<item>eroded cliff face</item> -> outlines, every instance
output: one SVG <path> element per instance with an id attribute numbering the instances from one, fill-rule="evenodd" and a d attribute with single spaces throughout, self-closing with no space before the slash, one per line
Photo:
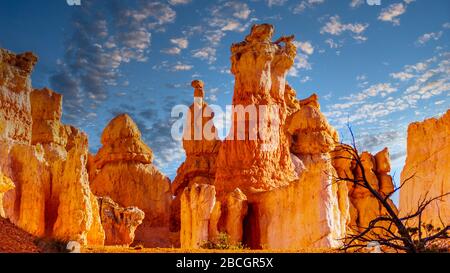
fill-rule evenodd
<path id="1" fill-rule="evenodd" d="M 141 139 L 140 132 L 134 121 L 126 114 L 118 116 L 111 121 L 104 130 L 101 139 L 103 145 L 98 152 L 96 156 L 91 158 L 89 171 L 92 191 L 98 196 L 109 196 L 122 207 L 134 206 L 142 210 L 145 214 L 144 222 L 136 229 L 136 240 L 145 243 L 149 246 L 157 246 L 166 245 L 170 246 L 169 242 L 158 242 L 155 238 L 164 237 L 168 232 L 170 207 L 172 199 L 170 188 L 170 180 L 152 164 L 153 154 L 151 150 Z"/>
<path id="2" fill-rule="evenodd" d="M 422 122 L 413 123 L 408 127 L 407 146 L 407 156 L 404 169 L 401 174 L 401 182 L 409 179 L 400 190 L 400 215 L 405 216 L 416 211 L 419 202 L 425 198 L 429 199 L 437 197 L 450 192 L 450 110 L 440 117 L 428 119 Z M 442 227 L 441 219 L 445 225 L 450 225 L 450 196 L 448 195 L 431 203 L 424 212 L 422 218 L 423 223 L 431 224 L 435 227 Z M 410 224 L 414 224 L 411 220 Z"/>
<path id="3" fill-rule="evenodd" d="M 31 90 L 30 74 L 38 58 L 30 53 L 18 55 L 1 50 L 1 76 L 0 83 L 1 92 L 0 102 L 3 106 L 0 110 L 0 171 L 10 178 L 15 187 L 4 194 L 2 207 L 4 214 L 10 221 L 29 233 L 41 237 L 46 236 L 68 241 L 73 240 L 84 244 L 103 245 L 104 235 L 101 225 L 96 202 L 92 202 L 93 195 L 90 191 L 86 167 L 88 145 L 87 136 L 76 129 L 62 124 L 60 120 L 62 111 L 62 96 L 48 89 L 38 90 Z"/>

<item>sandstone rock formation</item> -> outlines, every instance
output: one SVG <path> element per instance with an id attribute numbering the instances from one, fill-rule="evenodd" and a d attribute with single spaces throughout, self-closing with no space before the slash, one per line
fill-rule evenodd
<path id="1" fill-rule="evenodd" d="M 225 194 L 239 188 L 246 194 L 257 191 L 273 189 L 288 184 L 295 176 L 291 160 L 286 133 L 278 128 L 286 121 L 286 104 L 284 99 L 285 85 L 285 78 L 289 69 L 293 65 L 296 54 L 296 48 L 292 42 L 293 37 L 284 37 L 276 43 L 272 43 L 273 26 L 267 24 L 253 25 L 250 33 L 243 42 L 232 45 L 231 71 L 235 78 L 235 86 L 233 100 L 234 110 L 230 134 L 223 142 L 218 155 L 215 185 L 219 195 Z M 245 114 L 246 110 L 256 110 L 250 114 Z"/>
<path id="2" fill-rule="evenodd" d="M 28 144 L 31 139 L 31 132 L 32 122 L 30 101 L 31 85 L 30 75 L 37 61 L 37 57 L 29 52 L 17 55 L 4 49 L 0 49 L 0 136 L 0 140 L 13 140 L 17 142 Z"/>
<path id="3" fill-rule="evenodd" d="M 416 212 L 419 200 L 434 198 L 450 192 L 450 109 L 444 115 L 438 118 L 433 118 L 420 122 L 410 124 L 408 128 L 407 145 L 407 156 L 404 168 L 401 174 L 401 181 L 410 180 L 400 189 L 400 215 L 403 216 Z M 422 218 L 423 223 L 431 224 L 435 227 L 442 227 L 441 219 L 445 225 L 450 225 L 450 196 L 448 195 L 431 203 L 424 212 Z M 409 224 L 414 224 L 412 220 Z"/>
<path id="4" fill-rule="evenodd" d="M 103 244 L 104 234 L 100 222 L 97 205 L 89 188 L 89 183 L 86 170 L 87 150 L 87 136 L 72 127 L 60 124 L 62 97 L 48 89 L 32 91 L 31 86 L 30 75 L 37 58 L 30 53 L 17 55 L 0 49 L 0 68 L 2 76 L 0 80 L 0 145 L 0 171 L 9 177 L 15 185 L 15 189 L 11 190 L 4 194 L 3 201 L 4 216 L 8 218 L 13 223 L 33 235 L 53 237 L 62 240 L 71 240 L 78 241 L 83 244 Z"/>
<path id="5" fill-rule="evenodd" d="M 98 196 L 109 196 L 122 207 L 134 206 L 144 211 L 145 217 L 142 224 L 136 229 L 136 240 L 144 242 L 149 246 L 155 245 L 154 238 L 168 232 L 170 207 L 172 196 L 170 189 L 170 180 L 152 165 L 153 154 L 150 148 L 142 141 L 139 129 L 130 117 L 124 114 L 118 116 L 111 121 L 104 130 L 101 138 L 102 146 L 95 157 L 91 157 L 90 169 L 89 171 L 92 191 Z"/>
<path id="6" fill-rule="evenodd" d="M 0 172 L 0 217 L 5 217 L 5 214 L 3 208 L 3 199 L 4 193 L 5 193 L 10 190 L 13 190 L 15 187 L 14 183 L 7 177 Z"/>
<path id="7" fill-rule="evenodd" d="M 110 198 L 108 197 L 99 197 L 98 199 L 100 210 L 100 214 L 102 225 L 105 231 L 105 245 L 119 245 L 128 246 L 133 243 L 135 236 L 135 230 L 142 222 L 145 216 L 144 212 L 136 207 L 129 207 L 125 208 L 121 207 Z"/>
<path id="8" fill-rule="evenodd" d="M 350 218 L 348 225 L 348 232 L 356 232 L 364 230 L 372 220 L 379 216 L 383 215 L 387 213 L 378 200 L 371 194 L 369 190 L 350 181 L 347 182 L 341 181 L 339 185 L 346 185 L 348 189 Z M 394 189 L 392 178 L 389 173 L 391 169 L 389 151 L 387 147 L 374 156 L 368 152 L 362 152 L 359 156 L 364 169 L 364 173 L 367 180 L 371 187 L 378 192 L 381 196 L 385 197 L 391 193 Z M 356 164 L 354 156 L 349 151 L 350 147 L 345 145 L 338 145 L 333 152 L 333 164 L 337 173 L 337 177 L 342 178 L 346 178 L 363 183 L 362 170 Z M 396 211 L 396 206 L 389 197 L 387 200 Z"/>
<path id="9" fill-rule="evenodd" d="M 248 212 L 248 202 L 247 195 L 246 197 L 238 187 L 232 192 L 228 193 L 221 202 L 219 201 L 215 203 L 211 217 L 209 232 L 210 240 L 214 242 L 218 239 L 221 233 L 227 234 L 228 238 L 228 242 L 232 245 L 238 245 L 243 242 L 243 235 L 244 231 L 243 227 L 245 218 Z"/>
<path id="10" fill-rule="evenodd" d="M 212 120 L 215 115 L 204 100 L 204 85 L 202 81 L 196 80 L 191 83 L 194 88 L 194 103 L 190 106 L 190 110 L 187 114 L 183 137 L 183 147 L 186 153 L 186 161 L 177 169 L 177 174 L 171 186 L 172 192 L 175 197 L 171 209 L 171 220 L 170 225 L 171 231 L 180 231 L 180 197 L 185 187 L 189 187 L 195 184 L 214 184 L 216 169 L 216 160 L 221 142 L 218 138 L 217 133 Z"/>
<path id="11" fill-rule="evenodd" d="M 252 197 L 246 230 L 250 237 L 246 239 L 246 243 L 255 248 L 285 248 L 289 249 L 311 247 L 339 247 L 339 241 L 345 234 L 348 217 L 348 201 L 346 185 L 333 183 L 335 171 L 331 163 L 330 151 L 332 152 L 338 139 L 335 129 L 329 125 L 325 117 L 320 111 L 320 107 L 317 101 L 317 96 L 314 95 L 305 100 L 295 102 L 296 98 L 290 99 L 293 110 L 287 120 L 285 127 L 290 138 L 290 149 L 293 155 L 291 156 L 297 171 L 298 179 L 283 187 L 262 193 Z M 295 94 L 291 87 L 290 93 Z"/>
<path id="12" fill-rule="evenodd" d="M 330 247 L 339 245 L 339 239 L 344 236 L 348 219 L 348 194 L 346 185 L 340 186 L 332 183 L 335 171 L 331 163 L 330 152 L 334 150 L 338 137 L 335 129 L 330 126 L 320 110 L 316 95 L 301 101 L 297 101 L 295 91 L 286 82 L 285 78 L 288 70 L 293 64 L 296 53 L 296 49 L 292 42 L 293 37 L 283 37 L 272 43 L 273 26 L 264 24 L 254 26 L 245 41 L 232 46 L 232 73 L 236 76 L 233 103 L 235 110 L 232 117 L 232 127 L 229 135 L 222 143 L 217 159 L 217 166 L 215 183 L 216 201 L 211 208 L 212 198 L 208 198 L 201 218 L 203 222 L 209 221 L 209 235 L 205 235 L 205 227 L 201 228 L 202 239 L 208 238 L 214 242 L 216 236 L 223 232 L 227 233 L 233 244 L 243 241 L 248 246 L 254 248 L 283 248 Z M 182 212 L 181 236 L 182 246 L 196 246 L 199 240 L 190 240 L 199 229 L 185 228 L 183 223 L 190 223 L 197 212 L 183 203 L 190 204 L 194 201 L 182 201 Z M 271 123 L 271 130 L 267 130 L 263 121 Z M 251 106 L 259 111 L 256 115 L 252 115 Z M 256 131 L 259 138 L 252 138 Z M 211 215 L 205 213 L 212 208 Z M 240 133 L 245 137 L 239 138 Z M 190 191 L 186 190 L 184 196 Z"/>
<path id="13" fill-rule="evenodd" d="M 200 247 L 209 240 L 209 227 L 211 215 L 215 202 L 216 192 L 214 186 L 206 184 L 194 184 L 190 187 L 184 188 L 181 198 L 181 224 L 180 239 L 182 248 L 198 248 Z"/>

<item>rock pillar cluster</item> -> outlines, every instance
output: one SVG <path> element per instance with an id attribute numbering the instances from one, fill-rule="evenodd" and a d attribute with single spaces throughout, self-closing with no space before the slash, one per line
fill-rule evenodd
<path id="1" fill-rule="evenodd" d="M 232 72 L 235 76 L 235 84 L 233 102 L 232 128 L 227 138 L 223 140 L 217 157 L 214 187 L 216 194 L 215 199 L 203 197 L 209 201 L 207 211 L 212 208 L 211 215 L 202 217 L 201 230 L 185 229 L 184 224 L 195 222 L 192 207 L 192 199 L 181 198 L 181 239 L 183 247 L 198 247 L 198 240 L 191 240 L 194 233 L 201 233 L 203 238 L 214 242 L 221 233 L 226 233 L 230 242 L 234 244 L 243 243 L 252 248 L 283 248 L 328 247 L 339 245 L 338 240 L 344 235 L 348 218 L 348 199 L 346 186 L 331 185 L 333 175 L 335 171 L 331 163 L 330 153 L 338 140 L 336 132 L 328 123 L 320 110 L 316 94 L 303 101 L 297 101 L 295 91 L 286 82 L 286 76 L 296 57 L 296 48 L 293 43 L 293 37 L 283 37 L 272 43 L 273 28 L 270 24 L 254 25 L 251 32 L 244 41 L 231 47 Z M 209 222 L 208 236 L 205 235 L 206 218 Z M 185 189 L 184 193 L 194 191 L 193 187 Z M 210 207 L 212 201 L 216 202 Z"/>
<path id="2" fill-rule="evenodd" d="M 2 77 L 0 81 L 0 102 L 1 106 L 0 111 L 0 171 L 13 182 L 14 188 L 4 193 L 2 204 L 3 216 L 27 232 L 40 237 L 47 236 L 66 241 L 78 241 L 83 244 L 102 245 L 105 238 L 98 213 L 98 207 L 89 188 L 89 182 L 86 169 L 88 144 L 86 135 L 72 127 L 61 124 L 62 97 L 49 89 L 32 90 L 30 76 L 37 59 L 31 52 L 17 55 L 2 49 L 0 53 L 0 73 Z"/>

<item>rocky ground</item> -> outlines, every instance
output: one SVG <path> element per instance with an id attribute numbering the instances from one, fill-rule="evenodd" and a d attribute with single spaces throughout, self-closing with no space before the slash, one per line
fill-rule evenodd
<path id="1" fill-rule="evenodd" d="M 34 253 L 45 252 L 43 247 L 39 247 L 36 243 L 37 242 L 37 238 L 29 234 L 17 227 L 7 220 L 0 217 L 0 253 Z"/>

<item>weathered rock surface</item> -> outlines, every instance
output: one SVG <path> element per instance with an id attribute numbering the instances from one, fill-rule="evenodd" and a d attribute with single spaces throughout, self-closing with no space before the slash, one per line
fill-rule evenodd
<path id="1" fill-rule="evenodd" d="M 10 190 L 13 190 L 15 187 L 14 183 L 12 182 L 10 178 L 7 177 L 0 172 L 0 217 L 5 217 L 5 214 L 3 208 L 3 199 L 4 193 L 5 193 Z"/>
<path id="2" fill-rule="evenodd" d="M 285 123 L 286 115 L 286 106 L 284 95 L 286 82 L 285 78 L 289 68 L 293 65 L 296 54 L 296 48 L 292 42 L 293 37 L 283 37 L 275 43 L 271 41 L 273 33 L 273 26 L 267 24 L 253 25 L 250 35 L 246 36 L 245 41 L 232 45 L 231 71 L 235 77 L 235 83 L 233 103 L 237 114 L 233 114 L 230 134 L 222 143 L 217 160 L 217 166 L 215 186 L 219 195 L 234 191 L 235 187 L 241 189 L 243 193 L 247 195 L 252 192 L 273 189 L 287 184 L 296 177 L 290 157 L 289 146 L 285 132 L 277 126 Z M 243 107 L 255 108 L 260 114 L 245 114 Z M 255 126 L 260 122 L 267 122 L 264 126 Z M 238 139 L 241 133 L 242 139 Z"/>
<path id="3" fill-rule="evenodd" d="M 150 148 L 142 141 L 140 132 L 133 120 L 127 115 L 119 115 L 110 122 L 104 130 L 102 136 L 102 146 L 90 164 L 90 178 L 92 191 L 98 196 L 109 196 L 121 206 L 129 207 L 134 206 L 144 211 L 145 217 L 142 224 L 136 229 L 136 240 L 151 244 L 153 235 L 158 236 L 151 230 L 154 228 L 166 228 L 168 233 L 170 207 L 172 196 L 170 189 L 170 180 L 164 175 L 152 164 L 153 154 Z"/>
<path id="4" fill-rule="evenodd" d="M 214 184 L 216 169 L 216 160 L 220 147 L 221 142 L 218 138 L 216 129 L 212 120 L 215 115 L 204 100 L 204 85 L 202 81 L 196 80 L 191 83 L 194 88 L 194 102 L 191 106 L 187 116 L 183 134 L 183 147 L 186 153 L 186 159 L 178 169 L 177 174 L 171 186 L 172 192 L 176 197 L 171 207 L 171 212 L 170 227 L 171 231 L 180 231 L 180 196 L 185 187 L 189 187 L 195 184 Z"/>
<path id="5" fill-rule="evenodd" d="M 404 216 L 416 211 L 419 200 L 434 198 L 450 192 L 450 109 L 442 117 L 428 119 L 422 122 L 411 123 L 408 128 L 407 145 L 407 156 L 404 169 L 401 174 L 401 181 L 410 180 L 400 189 L 400 214 Z M 450 225 L 450 195 L 437 200 L 430 204 L 423 214 L 422 219 L 424 223 L 431 224 L 435 227 L 442 227 L 441 218 L 445 225 Z"/>
<path id="6" fill-rule="evenodd" d="M 37 61 L 37 57 L 29 52 L 17 55 L 4 49 L 0 49 L 0 140 L 10 140 L 26 144 L 30 143 L 32 129 L 31 131 L 32 122 L 30 101 L 31 85 L 30 75 Z"/>
<path id="7" fill-rule="evenodd" d="M 102 225 L 105 231 L 105 245 L 119 245 L 128 246 L 133 243 L 135 236 L 135 230 L 142 222 L 145 216 L 144 212 L 136 207 L 129 207 L 125 208 L 121 207 L 110 198 L 108 197 L 98 197 L 98 201 L 100 209 L 100 214 Z"/>
<path id="8" fill-rule="evenodd" d="M 189 249 L 195 248 L 199 248 L 209 240 L 209 228 L 212 210 L 213 210 L 216 200 L 216 192 L 214 186 L 206 184 L 195 184 L 190 187 L 186 187 L 181 195 L 181 228 L 180 235 L 181 247 Z"/>
<path id="9" fill-rule="evenodd" d="M 364 230 L 372 220 L 379 216 L 383 215 L 387 213 L 380 203 L 372 194 L 369 190 L 350 181 L 346 182 L 342 181 L 338 185 L 346 185 L 348 189 L 350 218 L 348 225 L 348 232 L 356 232 Z M 363 168 L 365 176 L 370 186 L 382 196 L 385 197 L 391 193 L 394 189 L 392 178 L 389 173 L 391 169 L 390 162 L 389 150 L 385 148 L 374 156 L 368 152 L 364 152 L 359 155 Z M 355 158 L 349 150 L 351 147 L 344 145 L 338 145 L 333 152 L 333 166 L 335 167 L 338 177 L 342 179 L 349 179 L 363 184 L 363 179 L 362 170 L 356 164 Z M 397 208 L 390 198 L 387 198 L 395 212 L 397 212 Z"/>
<path id="10" fill-rule="evenodd" d="M 346 191 L 344 196 L 338 196 L 336 186 L 332 186 L 332 176 L 323 170 L 332 170 L 329 155 L 324 154 L 301 155 L 301 159 L 307 169 L 298 180 L 292 182 L 287 186 L 255 195 L 249 206 L 249 216 L 245 228 L 247 237 L 244 242 L 253 248 L 294 249 L 316 247 L 336 247 L 340 244 L 339 239 L 343 238 L 346 229 L 345 222 L 341 218 L 347 216 L 340 211 L 339 198 L 347 198 Z"/>
<path id="11" fill-rule="evenodd" d="M 13 223 L 31 234 L 41 237 L 51 237 L 63 240 L 70 240 L 77 241 L 83 244 L 103 244 L 104 235 L 99 216 L 97 202 L 92 203 L 92 193 L 90 192 L 86 166 L 88 144 L 86 135 L 72 127 L 61 124 L 62 102 L 62 96 L 48 89 L 32 91 L 30 77 L 31 72 L 37 58 L 30 53 L 17 55 L 0 49 L 0 90 L 0 155 L 0 171 L 9 177 L 16 187 L 4 194 L 2 207 L 5 216 Z"/>
<path id="12" fill-rule="evenodd" d="M 243 242 L 244 224 L 244 220 L 248 212 L 248 202 L 247 195 L 246 197 L 238 187 L 234 191 L 227 194 L 222 201 L 217 201 L 212 212 L 209 230 L 209 235 L 210 241 L 216 241 L 221 233 L 226 233 L 228 237 L 228 242 L 232 245 L 238 245 Z"/>

